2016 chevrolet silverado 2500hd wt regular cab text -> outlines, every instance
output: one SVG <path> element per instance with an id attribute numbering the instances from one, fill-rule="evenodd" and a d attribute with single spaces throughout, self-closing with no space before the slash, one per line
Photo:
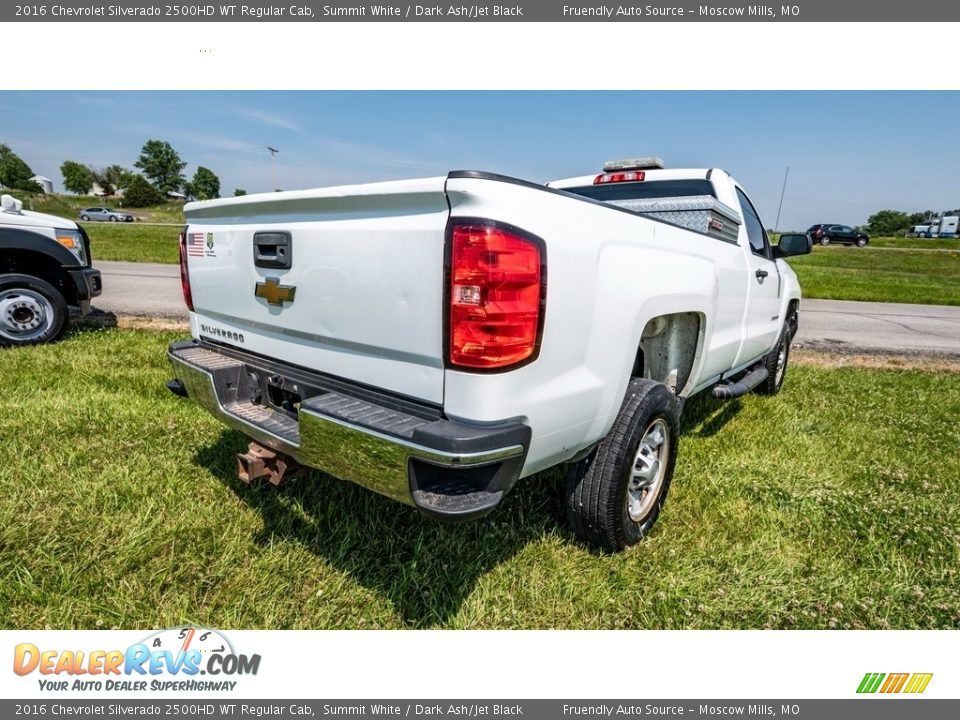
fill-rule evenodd
<path id="1" fill-rule="evenodd" d="M 446 177 L 239 197 L 188 204 L 181 244 L 182 279 L 194 340 L 172 344 L 168 353 L 176 375 L 170 390 L 188 396 L 255 442 L 238 460 L 242 478 L 265 476 L 276 482 L 297 462 L 360 484 L 442 519 L 481 517 L 495 507 L 518 480 L 560 463 L 568 464 L 567 506 L 575 533 L 588 542 L 616 551 L 638 541 L 656 521 L 670 484 L 679 438 L 679 413 L 684 399 L 705 389 L 729 398 L 754 389 L 775 394 L 783 381 L 800 298 L 797 278 L 781 257 L 811 250 L 806 235 L 787 236 L 773 248 L 745 191 L 723 170 L 661 170 L 659 162 L 644 160 L 607 166 L 604 173 L 539 185 L 483 172 L 451 172 Z"/>
<path id="2" fill-rule="evenodd" d="M 68 327 L 68 305 L 78 305 L 84 313 L 89 312 L 90 300 L 101 293 L 101 274 L 90 266 L 89 240 L 82 228 L 72 221 L 59 217 L 22 210 L 22 202 L 5 194 L 0 199 L 0 347 L 31 345 L 58 340 Z"/>

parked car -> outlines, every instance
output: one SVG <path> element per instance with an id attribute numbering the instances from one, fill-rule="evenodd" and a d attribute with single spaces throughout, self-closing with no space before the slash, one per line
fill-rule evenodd
<path id="1" fill-rule="evenodd" d="M 823 246 L 827 246 L 833 243 L 863 247 L 868 244 L 870 238 L 867 234 L 845 225 L 833 224 L 817 224 L 810 227 L 807 232 L 813 240 Z"/>
<path id="2" fill-rule="evenodd" d="M 82 313 L 89 313 L 91 299 L 99 295 L 102 289 L 100 272 L 91 266 L 89 240 L 82 227 L 64 218 L 22 210 L 22 202 L 8 195 L 0 197 L 0 347 L 29 345 L 56 341 L 68 327 L 68 305 L 79 306 Z"/>
<path id="3" fill-rule="evenodd" d="M 724 400 L 755 391 L 774 396 L 784 383 L 792 339 L 797 331 L 800 286 L 785 257 L 811 252 L 806 234 L 783 235 L 774 247 L 746 191 L 722 169 L 662 169 L 655 161 L 608 163 L 602 172 L 541 185 L 490 173 L 459 171 L 435 178 L 255 195 L 189 203 L 180 244 L 181 279 L 194 339 L 172 344 L 167 353 L 176 377 L 167 384 L 176 395 L 187 396 L 253 441 L 237 461 L 240 479 L 279 481 L 300 463 L 364 486 L 440 519 L 457 521 L 485 516 L 521 479 L 560 464 L 567 464 L 566 506 L 573 531 L 583 540 L 614 552 L 639 541 L 660 515 L 673 474 L 684 401 L 702 390 Z"/>
<path id="4" fill-rule="evenodd" d="M 94 207 L 81 210 L 78 214 L 79 218 L 84 221 L 134 222 L 135 218 L 133 215 L 105 207 Z"/>

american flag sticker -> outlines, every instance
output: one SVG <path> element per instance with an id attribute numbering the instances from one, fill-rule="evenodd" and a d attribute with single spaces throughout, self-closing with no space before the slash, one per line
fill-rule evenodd
<path id="1" fill-rule="evenodd" d="M 203 257 L 205 253 L 206 238 L 204 233 L 200 232 L 201 233 L 193 233 L 189 234 L 187 244 L 187 252 L 189 257 Z"/>

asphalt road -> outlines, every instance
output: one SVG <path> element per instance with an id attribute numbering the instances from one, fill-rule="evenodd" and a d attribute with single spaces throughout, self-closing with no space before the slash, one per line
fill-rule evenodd
<path id="1" fill-rule="evenodd" d="M 887 353 L 960 357 L 960 307 L 822 300 L 803 300 L 801 307 L 800 330 L 796 342 L 807 348 L 846 352 Z M 185 320 L 187 313 L 183 303 L 179 279 L 179 269 L 176 265 L 96 261 L 104 276 L 104 293 L 93 304 L 96 309 L 120 315 L 135 315 Z"/>

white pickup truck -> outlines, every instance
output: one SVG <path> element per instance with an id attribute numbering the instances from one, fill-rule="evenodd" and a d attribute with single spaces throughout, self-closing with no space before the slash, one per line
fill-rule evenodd
<path id="1" fill-rule="evenodd" d="M 177 378 L 167 384 L 254 441 L 238 459 L 241 478 L 267 477 L 274 482 L 302 464 L 363 485 L 437 518 L 457 520 L 483 516 L 498 504 L 518 480 L 564 462 L 568 465 L 567 505 L 573 530 L 585 541 L 616 552 L 647 534 L 660 512 L 670 483 L 679 442 L 679 414 L 686 397 L 710 389 L 717 398 L 778 391 L 783 381 L 801 297 L 796 277 L 782 257 L 811 251 L 807 235 L 786 235 L 773 247 L 747 194 L 721 169 L 669 170 L 655 158 L 606 164 L 604 172 L 540 185 L 490 173 L 459 171 L 435 178 L 245 196 L 187 204 L 180 269 L 194 339 L 170 345 L 168 354 Z"/>

